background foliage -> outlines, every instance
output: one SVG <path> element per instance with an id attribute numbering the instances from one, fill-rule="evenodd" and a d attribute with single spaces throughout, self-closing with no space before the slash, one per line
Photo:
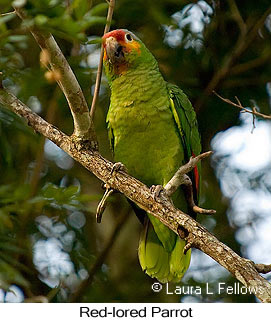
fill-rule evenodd
<path id="1" fill-rule="evenodd" d="M 137 249 L 140 225 L 125 199 L 116 193 L 112 198 L 101 225 L 95 223 L 95 208 L 103 193 L 100 182 L 53 144 L 35 133 L 18 117 L 1 106 L 0 116 L 0 301 L 38 301 L 67 302 L 72 301 L 101 302 L 105 301 L 136 302 L 200 301 L 209 302 L 254 302 L 255 298 L 249 294 L 239 295 L 216 291 L 219 281 L 231 286 L 237 281 L 206 256 L 194 251 L 191 266 L 181 286 L 200 286 L 204 289 L 208 281 L 214 295 L 186 293 L 179 295 L 151 292 L 152 280 L 142 272 L 137 259 Z M 220 239 L 241 255 L 253 257 L 250 241 L 259 242 L 253 248 L 270 262 L 270 242 L 259 238 L 258 224 L 263 228 L 269 228 L 271 201 L 270 155 L 262 156 L 263 164 L 259 165 L 251 158 L 252 167 L 243 167 L 232 161 L 232 148 L 237 137 L 224 149 L 222 136 L 238 129 L 240 138 L 247 130 L 238 110 L 222 102 L 212 93 L 213 89 L 231 99 L 237 96 L 245 106 L 255 105 L 261 112 L 269 114 L 271 98 L 271 28 L 270 1 L 204 1 L 158 0 L 154 2 L 149 0 L 117 0 L 112 28 L 126 28 L 136 33 L 157 58 L 161 71 L 167 80 L 180 86 L 189 96 L 197 112 L 204 151 L 214 148 L 215 154 L 211 161 L 203 161 L 202 206 L 218 210 L 214 218 L 198 217 L 200 221 Z M 24 7 L 30 19 L 23 22 L 14 14 L 0 16 L 0 67 L 4 84 L 35 111 L 68 134 L 72 133 L 72 120 L 64 96 L 39 61 L 40 50 L 26 28 L 34 25 L 53 34 L 75 72 L 89 104 L 91 103 L 99 54 L 99 45 L 94 42 L 103 34 L 107 5 L 105 1 L 72 0 L 15 0 L 1 0 L 0 13 L 12 12 L 12 3 Z M 112 159 L 107 138 L 105 122 L 110 93 L 105 79 L 103 79 L 95 121 L 101 152 L 105 157 Z M 270 136 L 270 124 L 266 121 L 258 121 L 254 134 L 263 127 L 268 130 L 266 137 Z M 249 119 L 246 124 L 251 130 L 253 120 Z M 258 136 L 260 146 L 264 137 Z M 252 201 L 260 201 L 256 208 Z M 237 149 L 234 156 L 240 153 Z"/>

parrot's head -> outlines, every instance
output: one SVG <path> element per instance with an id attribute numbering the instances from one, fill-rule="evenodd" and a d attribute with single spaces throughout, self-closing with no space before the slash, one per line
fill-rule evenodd
<path id="1" fill-rule="evenodd" d="M 142 64 L 148 65 L 148 62 L 156 62 L 152 55 L 139 38 L 129 31 L 125 29 L 118 29 L 112 31 L 105 34 L 102 39 L 102 43 L 104 48 L 104 55 L 103 60 L 106 74 L 110 81 L 112 80 L 134 69 L 138 68 L 139 65 Z"/>

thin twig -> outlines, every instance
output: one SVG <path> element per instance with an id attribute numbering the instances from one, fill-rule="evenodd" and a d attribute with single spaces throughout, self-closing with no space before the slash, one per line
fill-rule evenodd
<path id="1" fill-rule="evenodd" d="M 230 71 L 230 75 L 237 75 L 258 67 L 266 63 L 266 62 L 271 60 L 271 56 L 270 52 L 263 52 L 262 55 L 254 59 L 239 64 L 232 67 Z"/>
<path id="2" fill-rule="evenodd" d="M 241 32 L 241 35 L 245 35 L 247 30 L 247 28 L 246 24 L 243 19 L 240 12 L 238 7 L 235 1 L 236 0 L 231 0 L 227 2 L 229 2 L 230 10 L 231 8 L 233 18 L 234 18 L 238 25 Z"/>
<path id="3" fill-rule="evenodd" d="M 214 91 L 213 92 L 214 94 L 223 101 L 231 105 L 240 109 L 241 111 L 246 112 L 251 114 L 262 118 L 265 119 L 271 120 L 271 116 L 270 115 L 266 115 L 259 112 L 254 109 L 252 111 L 243 107 L 240 101 L 236 96 L 237 103 L 235 103 L 230 100 L 226 98 L 224 98 Z"/>
<path id="4" fill-rule="evenodd" d="M 104 48 L 105 47 L 101 46 L 101 51 L 99 63 L 97 73 L 95 86 L 93 98 L 90 112 L 90 116 L 93 121 L 94 118 L 95 110 L 100 88 L 101 78 L 102 74 L 103 62 Z M 110 2 L 106 1 L 110 4 L 109 5 L 107 16 L 107 21 L 105 26 L 104 33 L 105 35 L 110 29 L 110 27 L 114 10 L 115 4 L 115 0 L 110 0 Z"/>
<path id="5" fill-rule="evenodd" d="M 14 11 L 5 13 L 1 13 L 0 16 L 0 17 L 5 16 L 11 15 L 16 13 L 15 10 Z"/>

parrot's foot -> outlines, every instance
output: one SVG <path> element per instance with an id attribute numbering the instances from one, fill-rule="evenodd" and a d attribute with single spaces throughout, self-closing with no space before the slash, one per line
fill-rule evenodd
<path id="1" fill-rule="evenodd" d="M 84 139 L 73 134 L 71 137 L 72 140 L 78 150 L 81 151 L 84 149 L 89 150 L 98 150 L 98 142 L 93 140 Z"/>
<path id="2" fill-rule="evenodd" d="M 180 225 L 177 230 L 179 236 L 182 240 L 186 240 L 186 243 L 183 249 L 183 252 L 185 256 L 188 251 L 188 250 L 195 246 L 194 242 L 194 238 L 184 227 Z"/>
<path id="3" fill-rule="evenodd" d="M 170 199 L 167 193 L 167 192 L 162 185 L 152 185 L 150 188 L 151 193 L 153 194 L 153 199 L 154 197 L 155 201 L 158 201 L 159 198 L 163 200 L 170 201 Z"/>
<path id="4" fill-rule="evenodd" d="M 127 170 L 125 166 L 125 165 L 120 162 L 115 162 L 117 163 L 114 163 L 112 168 L 111 171 L 111 175 L 114 176 L 114 173 L 120 171 L 128 172 L 127 171 Z"/>
<path id="5" fill-rule="evenodd" d="M 126 170 L 125 164 L 124 166 L 121 162 L 117 162 L 115 163 L 114 163 L 111 169 L 110 174 L 111 175 L 109 179 L 108 180 L 106 185 L 113 186 L 113 184 L 116 179 L 117 172 L 121 171 L 127 173 L 127 168 Z"/>
<path id="6" fill-rule="evenodd" d="M 155 200 L 156 200 L 156 202 L 159 197 L 161 193 L 164 189 L 162 185 L 153 185 L 150 187 L 151 193 L 152 193 Z"/>
<path id="7" fill-rule="evenodd" d="M 101 222 L 102 218 L 102 216 L 106 207 L 108 200 L 111 194 L 115 192 L 115 190 L 110 187 L 111 180 L 112 181 L 114 181 L 116 174 L 116 172 L 121 171 L 122 171 L 126 172 L 126 168 L 122 163 L 118 162 L 116 163 L 114 163 L 110 173 L 111 174 L 111 178 L 109 182 L 110 183 L 106 183 L 103 185 L 106 191 L 105 192 L 101 200 L 98 205 L 96 212 L 96 222 L 99 223 Z"/>

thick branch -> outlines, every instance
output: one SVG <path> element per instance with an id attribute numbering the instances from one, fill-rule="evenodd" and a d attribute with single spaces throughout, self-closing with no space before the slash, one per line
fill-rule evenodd
<path id="1" fill-rule="evenodd" d="M 96 146 L 97 140 L 93 123 L 90 117 L 88 106 L 80 86 L 72 70 L 54 38 L 51 34 L 39 30 L 34 26 L 30 31 L 41 49 L 45 54 L 47 62 L 45 62 L 48 69 L 58 74 L 59 76 L 57 81 L 67 100 L 73 117 L 74 125 L 74 135 L 83 140 L 93 141 L 93 146 Z M 15 8 L 16 14 L 23 20 L 25 19 L 25 15 L 22 9 L 19 8 Z"/>
<path id="2" fill-rule="evenodd" d="M 187 241 L 187 245 L 195 247 L 211 257 L 230 272 L 234 276 L 254 293 L 262 302 L 271 302 L 271 284 L 260 275 L 252 262 L 241 257 L 221 242 L 197 222 L 187 215 L 173 206 L 169 201 L 163 200 L 156 200 L 148 187 L 123 171 L 116 172 L 112 178 L 113 163 L 103 158 L 98 152 L 85 147 L 50 124 L 34 113 L 24 104 L 12 94 L 3 89 L 0 89 L 0 103 L 11 110 L 25 118 L 30 126 L 35 130 L 51 140 L 97 177 L 112 188 L 119 191 L 140 207 L 157 218 L 177 234 L 187 233 L 182 237 Z"/>

